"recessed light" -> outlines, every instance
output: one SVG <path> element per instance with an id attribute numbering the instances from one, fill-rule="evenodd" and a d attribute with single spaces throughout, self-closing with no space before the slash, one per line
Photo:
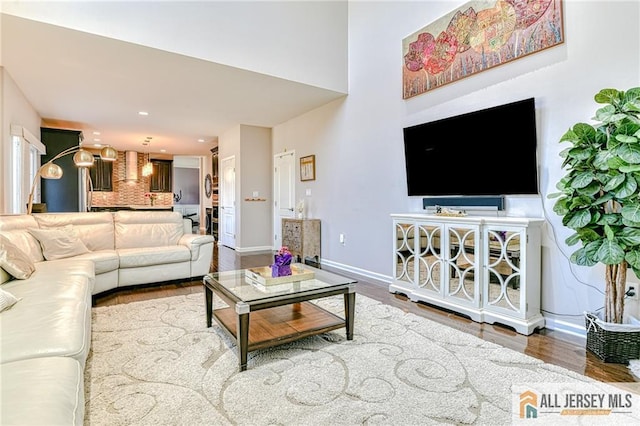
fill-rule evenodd
<path id="1" fill-rule="evenodd" d="M 166 149 L 161 149 L 160 152 L 165 153 L 166 151 Z"/>
<path id="2" fill-rule="evenodd" d="M 96 142 L 101 142 L 101 139 L 98 138 L 94 138 L 93 141 Z"/>
<path id="3" fill-rule="evenodd" d="M 144 111 L 139 111 L 138 114 L 142 116 L 148 116 L 149 114 L 148 112 Z"/>
<path id="4" fill-rule="evenodd" d="M 204 143 L 206 141 L 203 139 L 198 139 L 199 144 L 200 143 Z"/>
<path id="5" fill-rule="evenodd" d="M 99 131 L 95 131 L 94 130 L 93 135 L 99 136 L 100 134 L 100 132 Z"/>
<path id="6" fill-rule="evenodd" d="M 99 143 L 95 143 L 94 146 L 95 147 L 100 147 L 103 145 Z"/>

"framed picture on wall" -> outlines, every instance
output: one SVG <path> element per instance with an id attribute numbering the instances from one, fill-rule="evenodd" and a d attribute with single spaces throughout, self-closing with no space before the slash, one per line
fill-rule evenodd
<path id="1" fill-rule="evenodd" d="M 315 155 L 308 155 L 310 156 L 300 157 L 300 177 L 301 181 L 308 181 L 315 180 Z"/>

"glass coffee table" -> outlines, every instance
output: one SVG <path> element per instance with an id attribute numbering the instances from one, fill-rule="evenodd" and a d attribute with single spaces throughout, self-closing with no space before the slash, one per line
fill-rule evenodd
<path id="1" fill-rule="evenodd" d="M 347 340 L 353 340 L 353 334 L 355 307 L 355 280 L 305 265 L 294 265 L 314 272 L 314 278 L 274 285 L 262 285 L 246 277 L 246 269 L 206 274 L 203 278 L 207 327 L 211 327 L 213 318 L 237 343 L 240 371 L 246 370 L 248 352 L 294 341 L 306 337 L 345 327 Z M 344 318 L 330 312 L 309 301 L 341 294 L 344 295 Z M 224 306 L 214 306 L 213 293 L 225 302 Z"/>

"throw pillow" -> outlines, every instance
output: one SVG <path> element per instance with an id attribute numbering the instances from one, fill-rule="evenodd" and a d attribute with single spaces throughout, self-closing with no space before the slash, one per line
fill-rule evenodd
<path id="1" fill-rule="evenodd" d="M 12 294 L 4 290 L 0 289 L 0 312 L 4 311 L 4 310 L 9 308 L 19 301 L 18 300 L 13 294 Z"/>
<path id="2" fill-rule="evenodd" d="M 18 279 L 28 279 L 35 270 L 35 267 L 33 263 L 26 253 L 5 237 L 0 234 L 0 267 L 12 276 Z"/>
<path id="3" fill-rule="evenodd" d="M 45 260 L 51 260 L 62 259 L 90 252 L 85 245 L 79 238 L 71 225 L 65 227 L 46 229 L 42 229 L 32 228 L 28 230 L 40 243 L 43 253 Z"/>

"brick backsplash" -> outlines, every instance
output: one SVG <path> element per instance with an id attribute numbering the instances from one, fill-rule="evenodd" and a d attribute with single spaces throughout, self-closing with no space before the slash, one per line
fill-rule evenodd
<path id="1" fill-rule="evenodd" d="M 145 193 L 149 192 L 150 184 L 150 177 L 142 177 L 142 168 L 145 163 L 147 158 L 145 154 L 137 153 L 137 166 L 138 182 L 129 182 L 125 181 L 125 156 L 124 152 L 118 152 L 118 158 L 113 167 L 113 192 L 108 192 L 98 191 L 93 193 L 92 202 L 92 206 L 136 205 L 150 205 L 150 199 L 145 197 Z M 155 201 L 155 205 L 173 205 L 173 193 L 157 193 L 157 197 Z"/>

